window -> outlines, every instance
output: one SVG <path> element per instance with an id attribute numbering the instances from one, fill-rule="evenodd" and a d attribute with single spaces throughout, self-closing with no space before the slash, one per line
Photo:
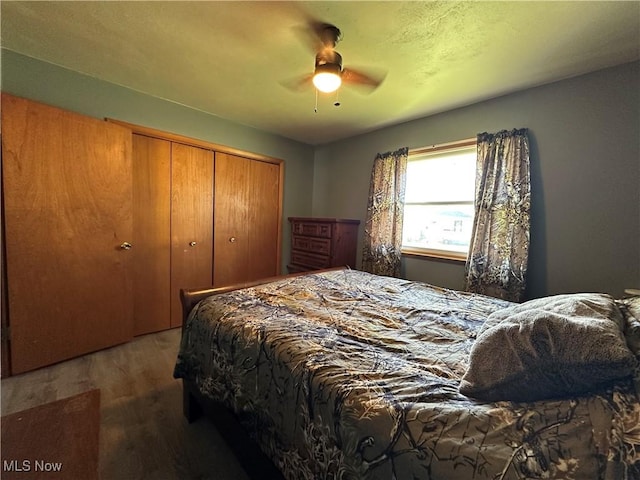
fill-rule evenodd
<path id="1" fill-rule="evenodd" d="M 464 260 L 468 253 L 474 218 L 475 171 L 476 161 L 476 139 L 410 151 L 407 167 L 402 248 L 403 253 Z"/>

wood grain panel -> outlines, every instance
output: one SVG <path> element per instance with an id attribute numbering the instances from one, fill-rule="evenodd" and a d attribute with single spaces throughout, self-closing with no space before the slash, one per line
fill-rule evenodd
<path id="1" fill-rule="evenodd" d="M 182 314 L 179 293 L 180 289 L 200 285 L 210 285 L 212 281 L 213 259 L 212 245 L 213 239 L 213 152 L 199 148 L 176 143 L 172 143 L 172 166 L 171 227 L 171 327 L 182 325 Z"/>
<path id="2" fill-rule="evenodd" d="M 4 94 L 2 98 L 2 146 L 8 293 L 12 373 L 19 373 L 127 341 L 132 337 L 132 289 L 130 268 L 131 252 L 118 247 L 125 241 L 131 242 L 132 228 L 131 132 L 123 127 Z"/>
<path id="3" fill-rule="evenodd" d="M 247 234 L 248 240 L 249 255 L 251 259 L 247 280 L 263 278 L 279 274 L 279 244 L 278 240 L 281 225 L 280 216 L 279 182 L 280 176 L 280 165 L 258 161 L 251 161 L 249 171 L 249 189 L 251 193 L 249 197 L 248 222 L 247 224 L 250 230 Z"/>
<path id="4" fill-rule="evenodd" d="M 277 158 L 262 154 L 248 151 L 199 139 L 194 138 L 148 127 L 134 124 L 115 119 L 108 118 L 107 121 L 129 128 L 133 133 L 151 137 L 159 138 L 182 144 L 201 148 L 209 150 L 243 157 L 277 164 L 282 164 L 282 160 Z"/>
<path id="5" fill-rule="evenodd" d="M 215 163 L 215 217 L 214 240 L 214 266 L 213 285 L 217 287 L 247 281 L 247 270 L 252 259 L 247 256 L 249 242 L 247 225 L 249 214 L 250 202 L 249 197 L 253 194 L 248 187 L 249 183 L 249 176 L 250 160 L 244 158 L 216 152 Z"/>
<path id="6" fill-rule="evenodd" d="M 134 336 L 167 329 L 171 327 L 170 302 L 170 264 L 171 206 L 171 142 L 139 135 L 133 135 L 133 244 L 134 264 L 133 268 Z"/>
<path id="7" fill-rule="evenodd" d="M 215 217 L 214 240 L 214 287 L 254 280 L 279 274 L 279 259 L 281 219 L 281 165 L 216 152 L 215 169 Z"/>
<path id="8" fill-rule="evenodd" d="M 3 474 L 3 480 L 24 480 L 26 475 L 31 480 L 50 480 L 58 475 L 38 467 L 38 459 L 47 459 L 47 463 L 59 463 L 66 479 L 99 480 L 100 391 L 95 389 L 86 392 L 2 417 L 1 426 Z M 25 471 L 6 467 L 13 459 L 36 459 L 36 463 L 30 464 L 29 473 L 25 475 Z M 20 460 L 17 465 L 23 465 Z"/>
<path id="9" fill-rule="evenodd" d="M 6 279 L 5 256 L 4 219 L 4 200 L 0 194 L 0 354 L 1 358 L 0 373 L 0 378 L 7 378 L 11 373 L 10 364 L 8 330 L 7 290 Z M 2 178 L 1 167 L 0 169 L 0 185 Z"/>

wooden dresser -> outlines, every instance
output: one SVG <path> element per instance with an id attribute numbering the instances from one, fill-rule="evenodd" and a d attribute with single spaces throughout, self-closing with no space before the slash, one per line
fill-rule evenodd
<path id="1" fill-rule="evenodd" d="M 288 217 L 291 224 L 291 258 L 288 267 L 289 273 L 301 272 L 340 266 L 348 266 L 355 269 L 359 220 L 323 218 Z"/>

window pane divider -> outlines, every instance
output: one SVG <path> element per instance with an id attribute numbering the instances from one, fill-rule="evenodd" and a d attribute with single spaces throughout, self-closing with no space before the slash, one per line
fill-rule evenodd
<path id="1" fill-rule="evenodd" d="M 444 250 L 432 249 L 417 247 L 410 247 L 406 246 L 401 248 L 401 254 L 405 256 L 427 258 L 431 258 L 456 262 L 465 263 L 467 259 L 467 253 Z"/>

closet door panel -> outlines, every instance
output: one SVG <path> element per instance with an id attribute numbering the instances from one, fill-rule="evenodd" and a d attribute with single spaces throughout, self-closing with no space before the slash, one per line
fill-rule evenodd
<path id="1" fill-rule="evenodd" d="M 215 191 L 214 266 L 214 287 L 250 281 L 279 274 L 279 239 L 281 210 L 280 183 L 280 165 L 221 153 L 216 153 L 215 170 Z"/>
<path id="2" fill-rule="evenodd" d="M 278 240 L 281 225 L 280 220 L 280 197 L 279 193 L 280 165 L 259 161 L 251 161 L 249 171 L 249 189 L 251 193 L 249 197 L 248 220 L 247 224 L 251 230 L 248 236 L 248 247 L 251 260 L 248 266 L 247 281 L 277 275 L 279 271 L 279 244 Z"/>
<path id="3" fill-rule="evenodd" d="M 196 288 L 211 285 L 213 254 L 212 249 L 213 231 L 213 152 L 211 151 L 172 142 L 172 160 L 171 231 L 171 327 L 182 325 L 182 313 L 179 292 L 180 288 Z"/>
<path id="4" fill-rule="evenodd" d="M 133 270 L 134 336 L 167 329 L 171 327 L 170 304 L 170 249 L 171 151 L 171 142 L 165 140 L 133 134 L 133 243 L 134 265 Z"/>
<path id="5" fill-rule="evenodd" d="M 248 252 L 249 242 L 248 233 L 249 211 L 251 206 L 250 197 L 253 193 L 248 187 L 250 172 L 250 160 L 222 153 L 216 152 L 215 165 L 215 206 L 214 251 L 215 256 L 213 282 L 214 286 L 223 286 L 246 281 L 249 263 L 255 259 L 249 257 Z"/>
<path id="6" fill-rule="evenodd" d="M 12 374 L 20 373 L 127 341 L 132 337 L 132 296 L 130 263 L 132 251 L 119 247 L 125 242 L 131 242 L 132 227 L 131 132 L 123 127 L 37 103 L 2 94 L 2 146 L 8 304 Z"/>

